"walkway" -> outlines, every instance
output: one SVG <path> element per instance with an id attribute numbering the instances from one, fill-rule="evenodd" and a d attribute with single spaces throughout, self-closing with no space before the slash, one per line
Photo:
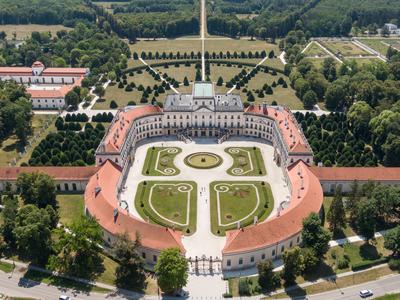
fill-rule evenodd
<path id="1" fill-rule="evenodd" d="M 338 62 L 342 64 L 344 62 L 340 59 L 325 47 L 318 41 L 316 39 L 314 42 L 320 47 L 333 58 L 338 61 Z"/>
<path id="2" fill-rule="evenodd" d="M 141 58 L 138 59 L 142 62 L 142 63 L 150 68 L 153 72 L 158 73 L 156 70 L 149 65 L 148 65 L 146 61 L 145 61 Z M 160 79 L 164 82 L 165 82 L 169 84 L 169 82 L 164 78 L 162 74 L 160 74 Z M 179 94 L 178 90 L 176 90 L 170 83 L 170 87 L 172 91 L 173 90 L 176 94 Z"/>
<path id="3" fill-rule="evenodd" d="M 200 39 L 201 39 L 202 52 L 201 56 L 202 62 L 202 81 L 205 81 L 206 78 L 205 73 L 205 40 L 206 20 L 206 15 L 205 0 L 200 0 L 201 4 L 200 3 L 201 8 L 200 25 L 200 31 L 201 35 Z"/>

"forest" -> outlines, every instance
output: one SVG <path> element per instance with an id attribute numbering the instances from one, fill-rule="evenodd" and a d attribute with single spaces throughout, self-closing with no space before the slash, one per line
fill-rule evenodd
<path id="1" fill-rule="evenodd" d="M 58 24 L 62 24 L 66 26 L 73 26 L 77 20 L 85 20 L 93 23 L 96 20 L 95 11 L 85 5 L 82 0 L 65 0 L 61 1 L 57 0 L 0 0 L 0 24 L 42 24 L 47 25 Z"/>

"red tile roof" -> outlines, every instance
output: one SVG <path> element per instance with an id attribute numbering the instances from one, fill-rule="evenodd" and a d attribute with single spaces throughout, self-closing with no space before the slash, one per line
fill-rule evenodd
<path id="1" fill-rule="evenodd" d="M 222 254 L 231 254 L 260 249 L 270 246 L 288 239 L 301 231 L 302 227 L 302 220 L 312 212 L 319 212 L 322 205 L 323 197 L 323 192 L 317 177 L 311 171 L 307 164 L 300 160 L 288 167 L 288 175 L 292 187 L 292 191 L 289 206 L 280 211 L 280 216 L 275 216 L 262 223 L 237 230 L 227 232 L 227 240 Z"/>
<path id="2" fill-rule="evenodd" d="M 124 144 L 127 134 L 132 122 L 139 118 L 147 116 L 161 114 L 162 110 L 160 107 L 151 105 L 147 105 L 143 106 L 139 106 L 132 108 L 121 110 L 116 114 L 115 120 L 110 127 L 104 139 L 105 152 L 119 152 Z"/>
<path id="3" fill-rule="evenodd" d="M 53 75 L 51 76 L 57 75 L 76 76 L 85 76 L 88 71 L 88 69 L 84 68 L 47 68 L 43 70 L 42 75 L 42 76 L 49 75 Z"/>
<path id="4" fill-rule="evenodd" d="M 83 79 L 83 77 L 79 77 L 73 84 L 67 85 L 63 85 L 60 87 L 55 88 L 51 89 L 47 88 L 40 89 L 36 88 L 27 88 L 27 93 L 31 95 L 31 98 L 35 99 L 36 98 L 40 99 L 45 98 L 61 98 L 63 99 L 67 93 L 71 91 L 75 86 L 80 86 Z"/>
<path id="5" fill-rule="evenodd" d="M 312 152 L 306 140 L 300 131 L 297 122 L 293 116 L 287 108 L 283 108 L 273 107 L 269 106 L 265 108 L 261 105 L 250 105 L 244 112 L 257 115 L 265 115 L 270 117 L 275 120 L 286 144 L 288 147 L 290 153 L 305 153 Z"/>
<path id="6" fill-rule="evenodd" d="M 0 180 L 8 180 L 13 181 L 17 180 L 18 175 L 22 173 L 26 173 L 41 172 L 45 173 L 51 176 L 56 180 L 87 180 L 97 172 L 99 168 L 94 166 L 60 167 L 45 166 L 43 167 L 0 167 Z"/>
<path id="7" fill-rule="evenodd" d="M 356 180 L 365 181 L 371 180 L 382 181 L 400 181 L 400 167 L 393 167 L 389 168 L 383 167 L 317 167 L 313 166 L 315 167 L 311 167 L 311 171 L 321 180 L 332 181 L 352 181 Z"/>
<path id="8" fill-rule="evenodd" d="M 161 250 L 172 247 L 177 247 L 184 253 L 184 247 L 181 241 L 181 232 L 157 225 L 148 223 L 140 220 L 119 207 L 116 188 L 121 175 L 121 171 L 120 167 L 108 160 L 107 160 L 95 175 L 88 182 L 85 192 L 85 204 L 88 211 L 92 216 L 96 218 L 100 225 L 107 231 L 114 235 L 120 233 L 128 233 L 132 239 L 136 239 L 136 233 L 140 234 L 141 245 L 147 248 Z M 118 216 L 114 219 L 114 211 L 116 208 L 118 212 Z"/>
<path id="9" fill-rule="evenodd" d="M 6 76 L 9 75 L 24 75 L 22 76 L 32 75 L 32 69 L 29 67 L 0 67 L 0 75 Z"/>

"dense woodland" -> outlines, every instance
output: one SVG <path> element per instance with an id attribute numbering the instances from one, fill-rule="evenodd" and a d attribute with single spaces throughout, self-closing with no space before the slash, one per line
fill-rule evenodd
<path id="1" fill-rule="evenodd" d="M 88 7 L 80 0 L 65 0 L 61 1 L 57 0 L 0 0 L 0 24 L 43 24 L 47 25 L 56 24 L 63 24 L 67 26 L 71 26 L 78 20 L 86 20 L 93 23 L 96 19 L 94 10 Z"/>
<path id="2" fill-rule="evenodd" d="M 231 36 L 244 35 L 273 38 L 285 36 L 291 30 L 295 29 L 297 20 L 303 23 L 303 29 L 307 36 L 347 36 L 353 27 L 360 28 L 364 30 L 380 27 L 388 21 L 396 23 L 400 16 L 400 2 L 381 0 L 377 1 L 367 0 L 354 0 L 350 1 L 344 0 L 266 0 L 262 1 L 246 0 L 240 1 L 216 1 L 212 6 L 212 14 L 208 19 L 208 29 L 210 33 L 222 34 Z M 258 14 L 254 19 L 239 19 L 235 14 Z"/>

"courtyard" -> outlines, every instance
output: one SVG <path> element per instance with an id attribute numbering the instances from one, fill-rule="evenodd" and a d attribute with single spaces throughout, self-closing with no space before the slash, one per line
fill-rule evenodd
<path id="1" fill-rule="evenodd" d="M 219 257 L 224 246 L 226 231 L 236 229 L 239 223 L 241 227 L 248 226 L 256 222 L 261 222 L 275 215 L 280 204 L 288 199 L 290 194 L 281 169 L 273 160 L 273 145 L 258 139 L 242 137 L 233 138 L 219 145 L 213 138 L 194 139 L 191 143 L 185 143 L 174 138 L 152 138 L 138 144 L 135 154 L 135 159 L 129 171 L 125 185 L 120 197 L 128 206 L 130 214 L 142 220 L 182 231 L 184 244 L 188 257 L 214 256 Z"/>

